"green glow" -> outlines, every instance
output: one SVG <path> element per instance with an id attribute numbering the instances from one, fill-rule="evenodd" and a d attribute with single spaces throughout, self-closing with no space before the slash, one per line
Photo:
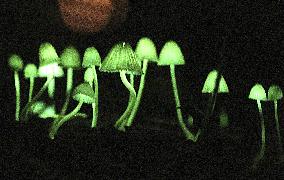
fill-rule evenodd
<path id="1" fill-rule="evenodd" d="M 99 53 L 95 47 L 88 47 L 85 51 L 83 58 L 82 67 L 87 68 L 94 66 L 101 66 L 101 58 L 99 54 Z"/>
<path id="2" fill-rule="evenodd" d="M 57 117 L 55 106 L 56 105 L 53 105 L 45 107 L 44 111 L 39 114 L 39 117 L 44 119 Z"/>
<path id="3" fill-rule="evenodd" d="M 107 72 L 114 72 L 125 71 L 125 73 L 130 74 L 140 75 L 142 73 L 141 66 L 141 62 L 137 60 L 137 58 L 133 50 L 129 44 L 122 42 L 124 43 L 119 43 L 113 46 L 112 48 L 102 63 L 100 69 L 100 71 Z"/>
<path id="4" fill-rule="evenodd" d="M 150 61 L 156 62 L 158 61 L 157 50 L 156 52 L 156 47 L 152 40 L 146 37 L 142 37 L 138 42 L 136 46 L 135 52 L 137 56 L 138 60 L 143 61 L 145 59 L 146 59 Z"/>
<path id="5" fill-rule="evenodd" d="M 75 47 L 71 46 L 68 46 L 70 47 L 65 48 L 62 53 L 60 57 L 60 65 L 66 68 L 80 68 L 81 64 L 80 59 L 80 55 L 78 51 Z"/>
<path id="6" fill-rule="evenodd" d="M 10 67 L 13 71 L 20 71 L 22 70 L 24 65 L 23 66 L 23 61 L 21 57 L 15 54 L 14 54 L 10 56 L 8 62 L 8 63 Z"/>
<path id="7" fill-rule="evenodd" d="M 31 112 L 34 114 L 41 114 L 46 108 L 46 104 L 42 101 L 38 101 L 34 103 L 33 103 L 31 107 Z"/>
<path id="8" fill-rule="evenodd" d="M 21 57 L 15 54 L 14 54 L 10 56 L 8 62 L 9 65 L 14 72 L 14 80 L 16 100 L 15 115 L 15 120 L 18 121 L 20 120 L 19 116 L 20 112 L 20 82 L 19 75 L 18 71 L 20 71 L 22 70 L 24 65 L 23 66 L 23 62 L 21 58 Z"/>
<path id="9" fill-rule="evenodd" d="M 84 77 L 84 81 L 87 82 L 92 86 L 92 84 L 94 80 L 94 74 L 92 68 L 88 68 L 85 70 Z"/>
<path id="10" fill-rule="evenodd" d="M 255 159 L 255 163 L 256 163 L 263 158 L 265 151 L 265 142 L 266 144 L 265 135 L 265 127 L 263 114 L 261 105 L 261 101 L 265 101 L 267 100 L 266 95 L 266 93 L 262 85 L 258 83 L 252 87 L 252 88 L 249 95 L 249 99 L 257 100 L 257 103 L 260 117 L 261 121 L 261 147 L 260 151 L 256 157 Z"/>
<path id="11" fill-rule="evenodd" d="M 226 113 L 223 109 L 219 115 L 219 125 L 221 128 L 225 128 L 229 126 L 229 118 L 227 113 Z"/>
<path id="12" fill-rule="evenodd" d="M 163 47 L 160 53 L 158 64 L 159 66 L 176 65 L 184 65 L 185 63 L 184 57 L 179 46 L 178 45 L 175 41 L 167 41 Z"/>
<path id="13" fill-rule="evenodd" d="M 59 59 L 58 54 L 57 55 L 55 48 L 52 46 L 53 45 L 47 42 L 40 44 L 39 53 L 39 57 L 40 65 L 38 66 L 45 66 L 51 64 L 58 63 Z"/>
<path id="14" fill-rule="evenodd" d="M 73 70 L 72 68 L 68 68 L 67 71 L 67 77 L 66 90 L 65 95 L 66 93 L 66 99 L 64 104 L 61 110 L 61 113 L 59 114 L 64 115 L 66 113 L 70 100 L 71 93 L 73 85 Z"/>
<path id="15" fill-rule="evenodd" d="M 140 104 L 144 88 L 145 82 L 146 73 L 147 73 L 148 62 L 157 62 L 158 60 L 156 49 L 156 48 L 152 40 L 148 38 L 144 37 L 139 40 L 136 47 L 135 52 L 137 54 L 138 60 L 143 61 L 142 70 L 142 74 L 140 78 L 140 82 L 138 92 L 136 101 L 132 111 L 126 125 L 129 126 L 131 126 L 136 115 Z"/>
<path id="16" fill-rule="evenodd" d="M 215 83 L 216 85 L 216 80 L 218 75 L 218 71 L 216 70 L 212 70 L 208 75 L 205 81 L 202 91 L 202 93 L 214 93 Z M 229 91 L 227 84 L 223 76 L 221 76 L 221 77 L 218 89 L 218 93 L 228 93 Z"/>
<path id="17" fill-rule="evenodd" d="M 283 94 L 281 88 L 279 86 L 275 85 L 271 85 L 268 91 L 268 100 L 273 101 L 274 101 L 274 112 L 276 127 L 278 139 L 278 145 L 280 153 L 280 155 L 283 151 L 282 143 L 281 140 L 281 136 L 279 127 L 279 123 L 278 112 L 277 113 L 278 107 L 277 109 L 278 105 L 277 100 L 279 100 L 283 98 Z"/>
<path id="18" fill-rule="evenodd" d="M 194 120 L 192 116 L 190 115 L 189 114 L 187 121 L 190 126 L 193 126 L 194 124 Z"/>
<path id="19" fill-rule="evenodd" d="M 74 90 L 72 96 L 74 100 L 79 101 L 79 102 L 75 109 L 68 114 L 66 115 L 62 118 L 58 120 L 53 121 L 49 134 L 50 139 L 54 139 L 55 135 L 56 135 L 59 128 L 66 122 L 76 115 L 79 111 L 83 104 L 83 103 L 90 104 L 94 103 L 95 101 L 95 93 L 89 83 L 85 82 L 77 86 Z"/>
<path id="20" fill-rule="evenodd" d="M 258 83 L 254 85 L 251 90 L 249 94 L 249 99 L 258 100 L 266 101 L 267 100 L 266 95 L 266 94 L 265 90 L 261 84 Z"/>
<path id="21" fill-rule="evenodd" d="M 35 64 L 27 64 L 24 69 L 24 74 L 25 78 L 29 78 L 30 80 L 29 95 L 28 102 L 30 102 L 32 98 L 34 86 L 34 80 L 37 76 L 37 68 Z"/>

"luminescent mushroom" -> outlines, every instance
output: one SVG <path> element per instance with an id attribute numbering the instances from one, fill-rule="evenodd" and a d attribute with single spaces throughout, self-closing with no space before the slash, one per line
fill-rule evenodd
<path id="1" fill-rule="evenodd" d="M 19 121 L 20 105 L 20 88 L 19 71 L 21 71 L 22 70 L 24 65 L 23 66 L 23 62 L 21 58 L 21 57 L 15 54 L 14 54 L 9 57 L 8 63 L 10 67 L 14 72 L 14 76 L 16 96 L 16 101 L 15 116 L 15 120 L 18 121 Z"/>
<path id="2" fill-rule="evenodd" d="M 55 135 L 56 135 L 59 128 L 66 122 L 76 115 L 79 111 L 84 103 L 89 104 L 90 104 L 94 103 L 95 99 L 95 94 L 92 88 L 89 84 L 90 83 L 85 82 L 77 86 L 74 90 L 72 95 L 73 99 L 79 102 L 75 109 L 68 114 L 63 117 L 58 121 L 53 121 L 52 125 L 49 132 L 49 137 L 52 139 L 54 139 Z"/>
<path id="3" fill-rule="evenodd" d="M 266 144 L 265 135 L 265 125 L 262 108 L 261 103 L 261 101 L 267 101 L 266 93 L 265 90 L 261 84 L 258 83 L 254 85 L 250 91 L 249 95 L 249 99 L 256 100 L 257 102 L 258 109 L 261 121 L 261 147 L 260 151 L 255 160 L 257 162 L 263 158 L 265 151 L 265 142 Z"/>
<path id="4" fill-rule="evenodd" d="M 143 63 L 142 70 L 142 74 L 140 78 L 140 82 L 136 101 L 132 111 L 126 125 L 130 127 L 135 117 L 139 106 L 141 101 L 143 90 L 144 89 L 146 73 L 147 73 L 148 62 L 152 62 L 157 63 L 158 59 L 157 53 L 155 45 L 152 40 L 146 37 L 142 37 L 138 42 L 136 47 L 135 52 L 139 61 L 140 61 Z"/>
<path id="5" fill-rule="evenodd" d="M 99 111 L 98 110 L 99 106 L 98 95 L 99 93 L 98 88 L 99 88 L 97 75 L 96 68 L 101 66 L 101 58 L 99 54 L 99 53 L 95 47 L 88 47 L 85 51 L 82 64 L 83 68 L 87 68 L 86 72 L 92 70 L 90 71 L 94 74 L 92 75 L 88 75 L 89 73 L 85 73 L 85 75 L 87 75 L 93 78 L 95 93 L 95 103 L 92 104 L 93 113 L 93 117 L 91 126 L 92 128 L 96 127 L 98 119 L 98 115 Z"/>
<path id="6" fill-rule="evenodd" d="M 175 100 L 176 106 L 177 117 L 181 128 L 187 139 L 189 139 L 195 142 L 197 140 L 200 133 L 200 129 L 196 135 L 193 135 L 186 126 L 183 120 L 183 118 L 181 110 L 181 106 L 179 98 L 177 85 L 176 81 L 175 70 L 175 66 L 178 65 L 183 65 L 185 64 L 184 57 L 182 53 L 180 48 L 176 42 L 171 40 L 171 41 L 166 42 L 161 51 L 159 57 L 158 66 L 170 66 L 170 70 L 172 85 Z"/>
<path id="7" fill-rule="evenodd" d="M 274 103 L 274 111 L 276 127 L 278 139 L 278 144 L 280 152 L 280 154 L 283 153 L 283 149 L 281 140 L 281 136 L 279 126 L 279 120 L 277 110 L 278 112 L 277 108 L 278 110 L 278 105 L 277 101 L 283 98 L 283 93 L 280 87 L 276 85 L 272 85 L 269 87 L 268 94 L 268 99 L 269 101 L 273 101 Z"/>
<path id="8" fill-rule="evenodd" d="M 107 55 L 103 62 L 102 63 L 100 69 L 100 71 L 105 72 L 118 72 L 120 73 L 120 77 L 122 82 L 129 91 L 130 93 L 131 99 L 125 111 L 117 121 L 116 120 L 115 127 L 119 129 L 117 130 L 121 130 L 124 131 L 125 130 L 124 126 L 126 123 L 129 117 L 135 103 L 136 99 L 136 92 L 134 88 L 129 82 L 127 79 L 126 74 L 131 74 L 138 75 L 142 74 L 141 63 L 142 62 L 138 61 L 136 56 L 133 50 L 129 44 L 124 42 L 114 45 L 113 47 Z"/>
<path id="9" fill-rule="evenodd" d="M 70 99 L 70 95 L 73 87 L 73 73 L 74 69 L 79 69 L 81 65 L 80 59 L 80 55 L 78 51 L 75 47 L 71 46 L 67 46 L 63 51 L 60 57 L 60 64 L 62 67 L 67 69 L 67 75 L 66 94 L 66 99 L 64 104 L 60 113 L 62 115 L 64 115 L 68 107 Z"/>
<path id="10" fill-rule="evenodd" d="M 29 94 L 28 102 L 30 102 L 32 99 L 33 92 L 34 86 L 34 81 L 37 76 L 37 68 L 35 64 L 32 64 L 30 63 L 26 65 L 24 69 L 24 77 L 30 81 Z"/>

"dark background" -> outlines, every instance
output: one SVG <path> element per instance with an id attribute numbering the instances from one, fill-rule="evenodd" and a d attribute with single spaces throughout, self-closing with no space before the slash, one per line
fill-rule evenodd
<path id="1" fill-rule="evenodd" d="M 20 55 L 26 63 L 33 63 L 38 64 L 38 49 L 41 43 L 47 41 L 53 44 L 59 55 L 67 45 L 73 45 L 78 48 L 82 57 L 86 47 L 95 46 L 103 58 L 115 43 L 122 41 L 129 42 L 134 49 L 139 39 L 144 36 L 151 38 L 156 45 L 158 54 L 166 41 L 175 40 L 180 46 L 185 58 L 186 64 L 176 68 L 177 80 L 184 117 L 191 113 L 199 126 L 202 118 L 194 107 L 198 107 L 204 112 L 208 96 L 200 94 L 202 87 L 208 73 L 222 63 L 222 73 L 230 90 L 230 94 L 218 96 L 216 108 L 224 107 L 232 118 L 233 130 L 237 128 L 241 129 L 241 144 L 233 148 L 244 151 L 249 147 L 248 153 L 252 156 L 256 153 L 260 136 L 258 113 L 256 103 L 247 97 L 252 86 L 259 81 L 267 91 L 271 84 L 276 84 L 283 88 L 284 70 L 283 58 L 284 54 L 284 16 L 283 4 L 279 1 L 235 1 L 163 0 L 142 0 L 129 2 L 128 16 L 125 22 L 113 29 L 106 29 L 96 34 L 73 32 L 63 25 L 56 1 L 10 0 L 12 1 L 1 1 L 1 41 L 1 83 L 2 99 L 5 103 L 1 113 L 4 117 L 2 122 L 13 122 L 15 101 L 13 78 L 13 74 L 7 66 L 7 61 L 10 54 L 15 53 Z M 176 117 L 175 107 L 168 67 L 159 67 L 154 64 L 149 64 L 144 92 L 140 108 L 137 114 L 137 124 L 148 121 L 166 122 L 166 124 L 173 124 L 174 132 L 179 132 Z M 121 82 L 118 74 L 112 74 L 98 73 L 99 82 L 100 120 L 97 124 L 113 124 L 127 106 L 128 92 Z M 57 107 L 62 104 L 65 87 L 65 78 L 57 80 Z M 272 113 L 264 116 L 268 119 L 268 126 L 274 128 L 272 103 L 263 103 L 265 113 Z M 153 148 L 153 144 L 149 142 L 154 138 L 160 141 L 159 136 L 143 135 L 139 138 L 145 137 L 146 144 L 132 142 L 134 146 L 141 145 L 144 149 L 148 145 Z M 201 142 L 197 148 L 189 152 L 197 153 L 211 146 L 216 148 L 220 145 Z M 76 85 L 83 81 L 83 71 L 76 71 L 74 83 Z M 22 94 L 28 94 L 28 82 L 22 78 Z M 49 147 L 50 143 L 47 139 L 47 132 L 43 131 L 41 135 L 45 137 L 44 142 L 49 142 L 42 147 Z M 156 123 L 154 129 L 163 129 L 162 123 Z M 208 151 L 207 156 L 211 160 L 210 153 L 218 160 L 218 155 Z M 91 113 L 89 106 L 84 106 L 83 111 Z M 35 135 L 27 133 L 26 135 L 33 141 Z M 38 80 L 37 90 L 42 84 L 44 80 Z M 23 102 L 27 101 L 27 95 L 22 95 Z M 224 38 L 225 42 L 223 52 L 221 50 Z M 72 101 L 71 107 L 75 106 L 77 102 Z M 185 171 L 190 165 L 182 167 Z M 68 128 L 62 129 L 63 132 L 67 132 Z M 282 101 L 279 108 L 283 110 Z M 167 139 L 170 143 L 172 143 L 173 139 Z M 4 133 L 11 133 L 12 129 Z M 66 140 L 67 144 L 65 150 L 70 142 Z M 234 164 L 230 158 L 228 162 Z M 269 134 L 274 130 L 268 130 Z M 192 162 L 198 162 L 195 158 Z M 74 160 L 77 164 L 80 160 Z M 193 158 L 189 155 L 184 157 Z M 179 159 L 184 159 L 181 155 Z M 105 142 L 106 146 L 110 143 Z M 203 172 L 206 173 L 206 167 Z M 174 162 L 171 158 L 169 161 Z M 40 130 L 41 126 L 36 131 Z"/>

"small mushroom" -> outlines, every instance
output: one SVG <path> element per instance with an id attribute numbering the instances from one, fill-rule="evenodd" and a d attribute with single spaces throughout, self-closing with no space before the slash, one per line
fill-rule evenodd
<path id="1" fill-rule="evenodd" d="M 127 122 L 127 121 L 135 103 L 136 99 L 136 92 L 134 88 L 129 82 L 127 79 L 126 74 L 140 75 L 142 73 L 141 66 L 141 62 L 137 60 L 137 58 L 133 50 L 129 44 L 124 42 L 114 45 L 113 47 L 107 55 L 102 64 L 100 68 L 100 71 L 105 72 L 119 72 L 121 80 L 127 89 L 129 90 L 131 99 L 125 111 L 117 121 L 116 120 L 115 127 L 117 127 L 119 131 L 120 130 L 124 131 L 125 130 L 124 126 Z"/>
<path id="2" fill-rule="evenodd" d="M 229 93 L 229 90 L 226 82 L 222 74 L 221 77 L 220 81 L 218 85 L 216 85 L 217 83 L 218 72 L 219 73 L 217 70 L 213 70 L 208 74 L 203 87 L 202 92 L 203 93 L 209 93 L 211 94 L 211 98 L 213 98 L 214 94 L 214 90 L 215 86 L 218 86 L 218 90 L 217 93 L 223 93 Z M 212 114 L 214 110 L 217 96 L 217 94 L 216 95 L 214 99 L 213 104 L 211 106 L 210 114 Z"/>
<path id="3" fill-rule="evenodd" d="M 95 94 L 92 88 L 89 84 L 90 83 L 85 82 L 77 86 L 74 90 L 72 95 L 73 99 L 79 102 L 75 109 L 68 114 L 66 115 L 58 121 L 54 121 L 50 129 L 49 136 L 52 139 L 54 139 L 55 135 L 56 135 L 58 130 L 63 124 L 69 120 L 78 113 L 81 108 L 83 104 L 83 103 L 90 104 L 94 103 L 95 99 Z"/>
<path id="4" fill-rule="evenodd" d="M 80 55 L 78 51 L 75 47 L 71 46 L 68 46 L 68 47 L 64 49 L 60 57 L 60 64 L 62 67 L 67 69 L 67 77 L 66 94 L 66 98 L 65 102 L 63 106 L 60 114 L 63 115 L 66 113 L 69 103 L 70 99 L 70 95 L 72 90 L 73 84 L 73 70 L 75 69 L 79 69 L 81 65 L 80 59 Z"/>
<path id="5" fill-rule="evenodd" d="M 268 94 L 268 99 L 269 101 L 273 101 L 274 103 L 274 112 L 276 125 L 278 140 L 278 144 L 280 152 L 280 154 L 283 153 L 283 149 L 281 140 L 281 136 L 279 128 L 279 120 L 277 111 L 278 107 L 277 101 L 283 98 L 283 93 L 280 87 L 276 85 L 272 85 L 269 87 Z"/>
<path id="6" fill-rule="evenodd" d="M 20 86 L 19 71 L 21 71 L 22 70 L 24 65 L 23 66 L 23 62 L 21 58 L 21 57 L 15 54 L 14 54 L 9 57 L 8 63 L 10 67 L 14 72 L 14 76 L 16 96 L 16 101 L 15 116 L 15 120 L 18 121 L 19 121 L 20 105 Z"/>
<path id="7" fill-rule="evenodd" d="M 95 103 L 92 104 L 93 114 L 92 124 L 91 126 L 92 128 L 96 127 L 98 118 L 98 109 L 99 105 L 98 98 L 98 80 L 96 70 L 96 66 L 99 67 L 101 66 L 101 58 L 96 48 L 94 47 L 88 47 L 85 51 L 82 64 L 83 68 L 87 68 L 86 72 L 90 69 L 94 75 L 88 75 L 88 77 L 93 77 L 94 86 L 95 90 L 95 94 L 96 98 L 95 99 Z M 88 74 L 90 73 L 85 73 L 85 75 Z"/>
<path id="8" fill-rule="evenodd" d="M 32 64 L 30 63 L 26 65 L 24 69 L 24 76 L 25 78 L 30 80 L 29 95 L 28 102 L 31 102 L 33 93 L 34 85 L 34 81 L 37 76 L 37 68 L 35 64 Z"/>
<path id="9" fill-rule="evenodd" d="M 265 151 L 265 142 L 266 144 L 265 135 L 265 125 L 264 120 L 263 113 L 261 105 L 261 101 L 267 101 L 266 93 L 265 90 L 261 84 L 257 83 L 252 87 L 252 88 L 249 94 L 249 99 L 255 100 L 257 101 L 258 109 L 261 120 L 261 149 L 258 155 L 255 160 L 257 162 L 261 159 L 263 158 Z"/>
<path id="10" fill-rule="evenodd" d="M 171 41 L 166 42 L 161 51 L 159 57 L 158 65 L 161 66 L 170 66 L 170 70 L 172 85 L 175 100 L 176 106 L 176 110 L 179 123 L 180 126 L 187 139 L 189 139 L 195 142 L 200 134 L 200 129 L 196 135 L 193 135 L 186 126 L 183 120 L 183 116 L 182 115 L 180 102 L 178 92 L 175 73 L 175 66 L 178 65 L 183 65 L 185 64 L 184 57 L 182 53 L 180 48 L 176 42 L 171 40 Z"/>
<path id="11" fill-rule="evenodd" d="M 138 42 L 136 47 L 135 52 L 139 61 L 143 62 L 142 70 L 142 74 L 140 78 L 140 82 L 136 101 L 132 111 L 128 120 L 126 124 L 126 126 L 131 126 L 132 123 L 135 117 L 139 106 L 141 101 L 143 90 L 144 89 L 146 73 L 147 73 L 148 62 L 152 62 L 157 63 L 158 59 L 157 53 L 155 45 L 152 40 L 146 37 L 142 37 Z"/>

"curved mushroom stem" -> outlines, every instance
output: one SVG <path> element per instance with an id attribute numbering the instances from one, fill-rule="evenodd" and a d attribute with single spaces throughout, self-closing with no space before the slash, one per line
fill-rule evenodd
<path id="1" fill-rule="evenodd" d="M 200 134 L 200 131 L 197 132 L 199 133 L 195 136 L 190 132 L 183 121 L 183 117 L 182 115 L 180 102 L 178 92 L 176 81 L 175 72 L 175 65 L 170 65 L 170 69 L 172 85 L 173 90 L 175 99 L 177 115 L 179 123 L 180 127 L 181 125 L 182 130 L 186 137 L 186 138 L 191 140 L 195 142 L 197 140 L 196 136 Z"/>
<path id="2" fill-rule="evenodd" d="M 128 81 L 126 77 L 125 71 L 120 71 L 120 76 L 123 83 L 128 90 L 129 90 L 131 99 L 125 111 L 117 121 L 116 120 L 115 127 L 117 127 L 119 131 L 120 130 L 125 131 L 124 126 L 133 108 L 134 104 L 136 100 L 136 94 L 135 90 L 131 84 Z"/>
<path id="3" fill-rule="evenodd" d="M 93 128 L 96 127 L 98 118 L 98 80 L 95 66 L 92 67 L 94 74 L 94 78 L 95 94 L 95 103 L 92 103 L 93 115 L 92 123 L 91 127 Z"/>
<path id="4" fill-rule="evenodd" d="M 283 153 L 283 149 L 282 145 L 280 132 L 279 127 L 279 122 L 277 110 L 277 100 L 275 100 L 274 103 L 274 112 L 276 124 L 276 127 L 278 139 L 278 143 L 280 154 Z"/>
<path id="5" fill-rule="evenodd" d="M 256 163 L 263 158 L 265 151 L 265 142 L 266 144 L 265 135 L 265 127 L 263 114 L 261 105 L 260 100 L 257 100 L 257 103 L 258 107 L 261 120 L 261 131 L 262 129 L 261 134 L 261 149 L 255 160 L 256 162 Z"/>
<path id="6" fill-rule="evenodd" d="M 30 79 L 29 95 L 28 102 L 31 102 L 33 93 L 34 83 L 34 79 L 32 76 Z"/>
<path id="7" fill-rule="evenodd" d="M 138 91 L 137 98 L 135 102 L 135 104 L 128 120 L 126 126 L 131 126 L 132 123 L 137 113 L 137 111 L 141 101 L 143 91 L 145 83 L 145 79 L 147 71 L 148 64 L 148 60 L 146 59 L 143 60 L 142 74 L 140 78 L 139 90 Z"/>
<path id="8" fill-rule="evenodd" d="M 54 121 L 50 129 L 49 136 L 52 140 L 54 139 L 55 135 L 56 135 L 58 130 L 63 124 L 74 116 L 78 113 L 83 104 L 83 101 L 80 101 L 76 107 L 73 111 L 66 115 L 61 119 L 57 122 Z"/>
<path id="9" fill-rule="evenodd" d="M 16 97 L 16 103 L 15 116 L 15 120 L 18 121 L 19 121 L 20 105 L 20 84 L 19 75 L 18 71 L 15 71 L 14 74 L 15 85 Z"/>
<path id="10" fill-rule="evenodd" d="M 33 103 L 34 103 L 41 97 L 44 92 L 48 87 L 49 83 L 54 79 L 54 76 L 49 76 L 47 79 L 47 80 L 38 93 L 33 97 L 31 101 L 26 104 L 21 113 L 21 119 L 22 117 L 25 122 L 28 118 L 28 114 L 31 107 Z"/>
<path id="11" fill-rule="evenodd" d="M 60 113 L 62 115 L 64 115 L 66 113 L 69 103 L 72 89 L 73 85 L 73 70 L 72 68 L 68 68 L 67 71 L 67 78 L 66 93 L 66 100 Z"/>

